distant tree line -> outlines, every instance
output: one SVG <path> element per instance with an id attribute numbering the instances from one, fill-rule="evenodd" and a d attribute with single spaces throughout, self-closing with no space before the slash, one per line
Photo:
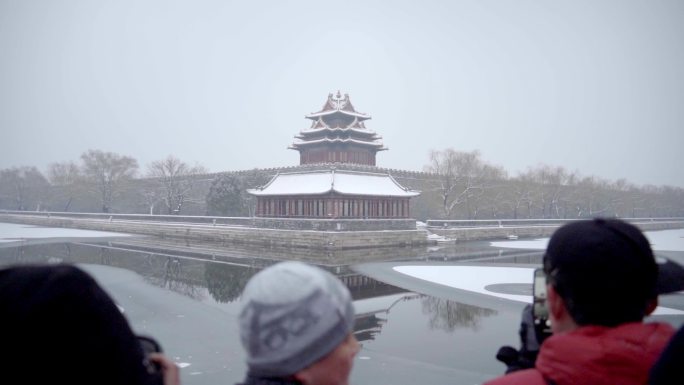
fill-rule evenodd
<path id="1" fill-rule="evenodd" d="M 194 188 L 199 177 L 207 172 L 205 168 L 199 165 L 191 166 L 171 155 L 148 165 L 146 172 L 140 175 L 138 161 L 131 157 L 99 150 L 88 150 L 81 155 L 80 162 L 69 161 L 53 163 L 48 166 L 46 177 L 36 167 L 15 167 L 0 170 L 0 208 L 14 210 L 34 210 L 104 212 L 147 212 L 161 214 L 180 214 L 186 205 L 203 201 L 205 196 L 198 195 Z"/>
<path id="2" fill-rule="evenodd" d="M 684 217 L 684 188 L 668 186 L 638 186 L 623 179 L 613 181 L 592 176 L 584 176 L 561 167 L 539 165 L 511 178 L 503 167 L 485 162 L 478 151 L 468 152 L 446 149 L 431 152 L 422 172 L 392 170 L 392 176 L 403 185 L 422 192 L 419 197 L 412 199 L 412 216 L 418 219 L 461 219 L 582 218 L 599 216 L 636 217 Z M 191 165 L 171 155 L 151 163 L 141 173 L 137 160 L 128 156 L 97 150 L 88 150 L 76 161 L 57 162 L 49 165 L 46 175 L 33 166 L 13 167 L 0 170 L 0 209 L 15 210 L 139 213 L 180 215 L 253 216 L 256 201 L 245 190 L 266 184 L 280 169 L 209 173 L 202 165 Z M 337 165 L 343 167 L 367 170 L 369 166 Z"/>
<path id="3" fill-rule="evenodd" d="M 600 216 L 613 217 L 684 217 L 684 188 L 669 186 L 638 186 L 623 179 L 613 181 L 593 176 L 584 176 L 561 167 L 542 165 L 530 168 L 525 172 L 510 178 L 502 167 L 492 165 L 481 159 L 479 152 L 461 152 L 451 149 L 430 152 L 430 160 L 423 170 L 433 175 L 423 186 L 424 203 L 431 206 L 425 210 L 431 218 L 459 219 L 526 218 L 583 218 Z"/>

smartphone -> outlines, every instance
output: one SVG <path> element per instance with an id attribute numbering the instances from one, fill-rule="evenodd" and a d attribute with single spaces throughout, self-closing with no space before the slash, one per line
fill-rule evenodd
<path id="1" fill-rule="evenodd" d="M 534 269 L 533 288 L 533 316 L 535 325 L 541 329 L 540 332 L 550 332 L 550 323 L 547 305 L 546 276 L 542 268 Z"/>

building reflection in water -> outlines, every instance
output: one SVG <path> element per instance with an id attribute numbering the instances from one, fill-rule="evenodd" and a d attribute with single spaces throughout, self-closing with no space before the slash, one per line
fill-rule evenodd
<path id="1" fill-rule="evenodd" d="M 325 262 L 319 265 L 334 274 L 349 288 L 357 310 L 355 329 L 355 334 L 360 341 L 373 340 L 379 335 L 393 307 L 407 301 L 421 301 L 422 313 L 428 316 L 430 328 L 449 332 L 462 327 L 477 329 L 481 318 L 496 315 L 495 311 L 437 298 L 415 294 L 357 273 L 350 269 L 348 264 L 340 264 L 342 260 L 358 262 L 365 256 L 371 260 L 428 260 L 432 257 L 424 248 L 420 250 L 387 248 L 372 250 L 351 250 L 326 253 L 321 257 L 320 251 L 298 249 L 294 251 L 263 249 L 223 249 L 219 252 L 213 246 L 205 249 L 169 241 L 163 244 L 137 241 L 137 243 L 76 243 L 42 244 L 0 248 L 0 265 L 22 263 L 56 263 L 60 262 L 104 265 L 130 270 L 139 274 L 152 284 L 199 301 L 210 298 L 219 303 L 231 303 L 237 301 L 248 280 L 261 269 L 285 259 L 303 260 L 311 263 L 315 259 Z M 458 259 L 469 250 L 451 250 L 450 257 Z"/>

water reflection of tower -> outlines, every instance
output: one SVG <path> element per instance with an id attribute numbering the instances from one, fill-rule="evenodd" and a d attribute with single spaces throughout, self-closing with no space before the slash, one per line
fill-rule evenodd
<path id="1" fill-rule="evenodd" d="M 406 292 L 406 290 L 373 279 L 357 273 L 337 273 L 336 275 L 348 288 L 354 300 L 358 300 Z"/>
<path id="2" fill-rule="evenodd" d="M 406 292 L 405 290 L 373 279 L 357 273 L 339 274 L 338 272 L 337 276 L 350 290 L 354 303 L 356 315 L 355 319 L 354 334 L 359 341 L 366 341 L 373 340 L 381 331 L 382 326 L 387 322 L 387 315 L 393 306 L 402 301 L 419 297 L 418 295 Z"/>
<path id="3" fill-rule="evenodd" d="M 364 341 L 374 340 L 377 335 L 380 334 L 382 326 L 388 322 L 388 315 L 393 307 L 401 302 L 422 298 L 419 294 L 405 292 L 403 293 L 383 296 L 354 301 L 355 311 L 356 311 L 354 331 L 357 340 Z"/>

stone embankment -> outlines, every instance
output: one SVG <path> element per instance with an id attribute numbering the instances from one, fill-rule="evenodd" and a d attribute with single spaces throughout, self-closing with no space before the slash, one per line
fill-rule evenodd
<path id="1" fill-rule="evenodd" d="M 164 238 L 172 238 L 216 242 L 228 244 L 244 244 L 273 247 L 311 248 L 328 250 L 401 246 L 416 246 L 428 244 L 427 231 L 415 229 L 415 221 L 408 221 L 414 227 L 407 229 L 407 220 L 399 220 L 401 223 L 376 223 L 366 220 L 317 220 L 318 224 L 297 220 L 278 219 L 272 227 L 281 226 L 286 228 L 272 228 L 258 227 L 252 227 L 247 224 L 223 224 L 214 222 L 202 223 L 170 222 L 167 217 L 163 222 L 156 216 L 135 219 L 131 216 L 105 215 L 98 214 L 88 215 L 49 213 L 32 213 L 0 212 L 0 222 L 5 222 L 54 227 L 60 227 L 139 234 Z M 394 229 L 390 230 L 378 230 L 383 224 Z M 391 222 L 389 219 L 381 222 Z M 318 228 L 312 230 L 306 228 Z"/>
<path id="2" fill-rule="evenodd" d="M 548 237 L 560 226 L 573 220 L 502 220 L 446 221 L 430 220 L 427 224 L 416 229 L 415 221 L 408 219 L 375 219 L 371 220 L 357 219 L 250 218 L 158 216 L 125 214 L 59 213 L 0 211 L 0 222 L 5 222 L 54 227 L 60 227 L 139 234 L 163 238 L 273 247 L 302 248 L 336 250 L 407 246 L 419 246 L 437 242 L 436 237 L 427 237 L 430 233 L 438 235 L 441 241 L 454 242 L 541 237 Z M 633 218 L 628 220 L 645 231 L 684 228 L 684 218 Z"/>

